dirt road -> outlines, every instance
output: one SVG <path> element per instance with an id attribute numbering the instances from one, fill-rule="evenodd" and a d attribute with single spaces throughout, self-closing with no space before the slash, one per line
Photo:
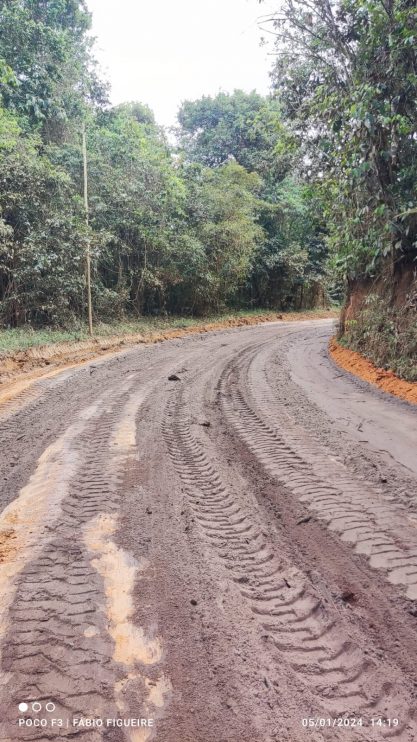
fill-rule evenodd
<path id="1" fill-rule="evenodd" d="M 386 396 L 344 374 L 327 359 L 326 348 L 333 322 L 326 321 L 279 323 L 196 336 L 132 350 L 109 360 L 97 361 L 38 384 L 0 412 L 1 471 L 0 562 L 1 740 L 46 740 L 66 738 L 142 742 L 297 742 L 301 740 L 417 740 L 417 410 Z"/>

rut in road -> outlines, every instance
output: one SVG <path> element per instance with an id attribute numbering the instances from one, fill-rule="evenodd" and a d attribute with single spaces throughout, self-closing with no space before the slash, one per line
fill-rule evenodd
<path id="1" fill-rule="evenodd" d="M 271 365 L 271 346 L 254 355 L 251 350 L 242 354 L 238 373 L 231 365 L 223 376 L 223 388 L 229 390 L 231 403 L 224 406 L 228 418 L 268 472 L 287 487 L 336 533 L 345 541 L 351 543 L 357 552 L 367 556 L 371 566 L 385 570 L 390 582 L 404 586 L 408 598 L 417 600 L 417 551 L 416 520 L 398 503 L 375 486 L 352 475 L 344 463 L 324 450 L 307 432 L 291 419 L 288 409 L 268 383 L 267 370 Z"/>
<path id="2" fill-rule="evenodd" d="M 6 518 L 0 521 L 3 550 L 0 563 L 0 632 L 4 681 L 0 701 L 16 724 L 16 703 L 22 700 L 54 700 L 60 715 L 135 716 L 138 710 L 157 719 L 156 740 L 163 742 L 223 740 L 296 741 L 378 742 L 391 736 L 403 742 L 417 739 L 415 700 L 417 675 L 411 658 L 416 645 L 413 605 L 401 592 L 414 589 L 413 515 L 402 507 L 391 484 L 384 489 L 344 467 L 340 444 L 351 445 L 349 434 L 325 446 L 327 422 L 307 400 L 298 403 L 296 384 L 275 385 L 289 345 L 296 345 L 306 329 L 270 326 L 207 336 L 137 352 L 97 367 L 93 394 L 89 370 L 73 372 L 66 383 L 48 381 L 49 394 L 23 396 L 24 408 L 8 417 L 0 433 L 5 455 L 1 470 Z M 303 729 L 302 717 L 399 717 L 397 728 Z M 88 731 L 79 729 L 72 735 L 88 742 L 127 742 L 122 730 Z M 52 731 L 17 730 L 0 732 L 6 742 L 63 738 Z M 386 560 L 377 571 L 350 548 L 351 543 L 372 559 Z M 346 571 L 358 602 L 343 600 Z M 22 509 L 29 501 L 35 529 Z M 299 528 L 298 519 L 307 515 L 312 520 Z M 310 429 L 304 426 L 303 409 L 308 411 Z M 356 460 L 358 470 L 368 476 L 366 466 Z M 25 547 L 13 557 L 16 541 Z M 127 594 L 120 594 L 119 584 L 127 585 Z M 119 581 L 117 567 L 127 570 Z"/>
<path id="3" fill-rule="evenodd" d="M 96 410 L 80 433 L 70 440 L 67 458 L 76 462 L 60 507 L 43 535 L 38 552 L 21 573 L 9 615 L 10 629 L 3 642 L 2 667 L 8 675 L 8 684 L 0 694 L 0 705 L 11 724 L 2 739 L 13 739 L 17 704 L 22 700 L 51 701 L 57 706 L 52 716 L 71 721 L 73 717 L 118 717 L 121 709 L 118 703 L 117 690 L 127 676 L 128 661 L 115 661 L 115 642 L 109 631 L 102 576 L 95 566 L 96 561 L 83 534 L 86 528 L 97 530 L 97 519 L 114 517 L 118 511 L 129 446 L 129 434 L 141 396 L 131 392 L 132 378 L 96 405 Z M 119 730 L 93 731 L 81 728 L 76 730 L 77 736 L 92 742 L 103 739 L 120 740 L 125 738 Z M 58 732 L 49 725 L 48 729 L 24 728 L 19 730 L 19 739 L 56 739 Z M 51 486 L 50 477 L 46 476 L 45 480 L 35 485 L 41 499 Z M 59 737 L 74 734 L 72 727 L 59 731 Z M 63 469 L 66 462 L 60 459 L 58 464 Z"/>
<path id="4" fill-rule="evenodd" d="M 314 715 L 327 716 L 351 715 L 401 717 L 401 726 L 382 735 L 410 742 L 417 736 L 417 725 L 414 721 L 412 687 L 405 694 L 400 671 L 383 663 L 379 663 L 350 638 L 348 625 L 344 623 L 339 612 L 323 605 L 308 578 L 286 558 L 284 545 L 281 553 L 269 542 L 268 535 L 256 513 L 242 506 L 242 501 L 231 488 L 226 486 L 207 453 L 204 444 L 194 435 L 183 392 L 179 392 L 168 404 L 164 433 L 171 458 L 180 477 L 201 532 L 226 569 L 232 579 L 239 587 L 243 599 L 248 601 L 274 659 L 281 668 L 286 667 L 289 676 L 293 673 L 304 683 L 306 698 L 313 697 Z M 272 441 L 278 460 L 285 458 L 285 470 L 301 487 L 310 472 L 297 455 L 277 438 Z M 353 739 L 370 740 L 373 731 L 355 729 L 348 732 Z M 237 426 L 241 433 L 252 420 L 250 414 Z M 228 399 L 225 391 L 222 396 L 229 418 Z M 265 424 L 260 424 L 261 434 L 269 430 Z M 335 730 L 330 731 L 330 738 L 337 739 Z"/>

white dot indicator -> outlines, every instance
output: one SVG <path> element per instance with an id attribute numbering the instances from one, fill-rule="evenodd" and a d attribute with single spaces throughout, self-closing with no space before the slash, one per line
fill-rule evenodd
<path id="1" fill-rule="evenodd" d="M 19 702 L 18 708 L 21 713 L 28 711 L 28 704 L 25 702 L 21 702 L 20 704 Z"/>

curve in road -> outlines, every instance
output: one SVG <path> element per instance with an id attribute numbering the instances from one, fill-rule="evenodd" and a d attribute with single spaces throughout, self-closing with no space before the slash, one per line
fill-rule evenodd
<path id="1" fill-rule="evenodd" d="M 415 408 L 371 389 L 333 365 L 325 352 L 333 324 L 328 321 L 271 324 L 201 335 L 138 348 L 43 381 L 0 414 L 1 476 L 0 559 L 1 740 L 45 740 L 70 738 L 170 742 L 297 742 L 301 740 L 416 740 L 417 501 L 415 496 L 417 421 Z M 46 726 L 33 726 L 42 716 Z"/>

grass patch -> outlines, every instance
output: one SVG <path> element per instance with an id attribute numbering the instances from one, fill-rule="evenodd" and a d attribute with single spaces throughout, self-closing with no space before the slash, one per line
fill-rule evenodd
<path id="1" fill-rule="evenodd" d="M 81 340 L 87 338 L 87 333 L 83 331 L 48 330 L 50 329 L 35 330 L 29 327 L 24 327 L 15 329 L 0 330 L 0 353 L 9 353 L 15 351 L 24 350 L 28 348 L 54 343 Z"/>

